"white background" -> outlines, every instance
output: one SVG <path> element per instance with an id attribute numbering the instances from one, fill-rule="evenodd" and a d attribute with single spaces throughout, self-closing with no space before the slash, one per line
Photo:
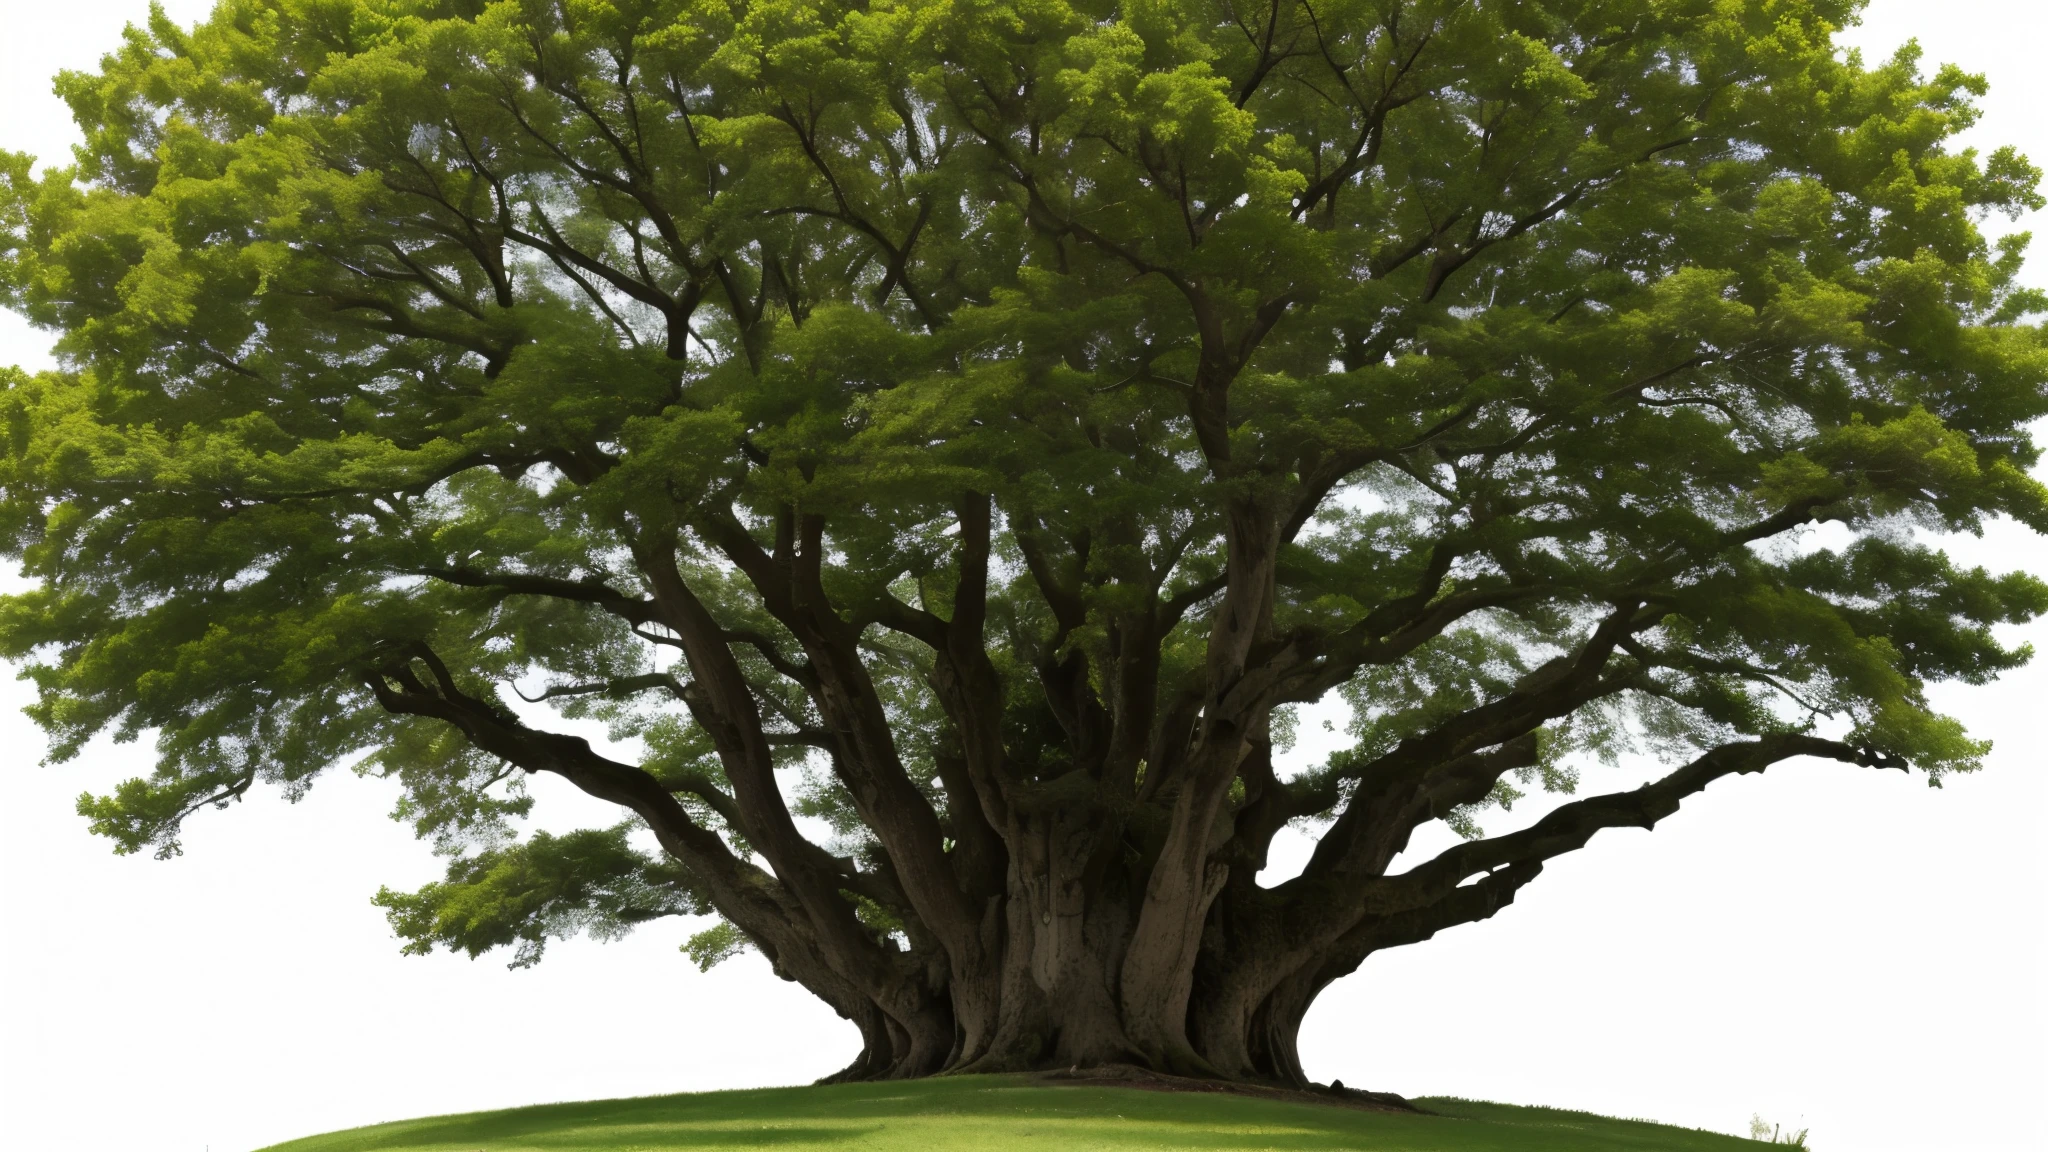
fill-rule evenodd
<path id="1" fill-rule="evenodd" d="M 1376 1089 L 1547 1104 L 1743 1133 L 1752 1114 L 1810 1129 L 1820 1152 L 2048 1149 L 2042 820 L 2048 809 L 2040 733 L 2048 676 L 2043 664 L 1987 689 L 1942 690 L 1937 700 L 1998 745 L 1987 771 L 1935 791 L 1901 775 L 1799 763 L 1716 785 L 1653 834 L 1614 830 L 1553 866 L 1497 919 L 1378 957 L 1326 994 L 1307 1022 L 1302 1049 L 1312 1075 Z M 18 711 L 28 687 L 0 678 L 0 1142 L 12 1148 L 119 1152 L 234 1152 L 317 1131 L 414 1115 L 570 1099 L 804 1082 L 842 1066 L 856 1048 L 854 1031 L 751 954 L 701 976 L 676 950 L 691 926 L 663 922 L 617 945 L 558 944 L 538 970 L 507 972 L 501 958 L 403 957 L 369 894 L 438 878 L 439 862 L 388 818 L 391 790 L 339 772 L 294 807 L 268 795 L 191 821 L 182 859 L 116 858 L 72 810 L 77 795 L 147 771 L 146 748 L 98 744 L 71 765 L 41 766 L 42 737 Z M 1989 74 L 1994 87 L 1976 143 L 2014 143 L 2048 161 L 2042 62 L 2048 16 L 2025 0 L 1879 0 L 1847 41 L 1881 51 L 1918 36 L 1931 57 Z M 89 67 L 143 0 L 0 1 L 0 146 L 61 158 L 75 136 L 46 79 L 59 68 Z M 2011 526 L 1955 546 L 1970 561 L 2048 572 L 2048 546 Z M 611 813 L 545 779 L 535 781 L 547 825 L 611 822 Z M 46 338 L 0 312 L 0 363 L 47 365 Z M 1587 778 L 1593 790 L 1631 786 L 1650 773 L 1642 764 Z M 165 0 L 181 23 L 202 15 L 207 0 Z M 1308 716 L 1301 754 L 1315 752 L 1316 717 Z M 2024 633 L 2048 649 L 2048 626 Z"/>

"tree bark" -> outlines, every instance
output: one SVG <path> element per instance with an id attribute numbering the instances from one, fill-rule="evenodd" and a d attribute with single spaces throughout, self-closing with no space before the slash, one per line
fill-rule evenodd
<path id="1" fill-rule="evenodd" d="M 676 693 L 715 746 L 725 780 L 674 784 L 708 801 L 746 851 L 696 821 L 647 771 L 601 757 L 580 740 L 538 731 L 461 686 L 423 645 L 396 655 L 370 681 L 387 710 L 447 720 L 483 750 L 631 808 L 781 975 L 817 993 L 860 1030 L 862 1053 L 835 1078 L 863 1079 L 1122 1064 L 1182 1075 L 1305 1086 L 1297 1033 L 1320 992 L 1376 952 L 1496 915 L 1551 857 L 1580 848 L 1603 827 L 1652 825 L 1713 780 L 1804 754 L 1881 767 L 1897 763 L 1839 743 L 1788 734 L 1721 746 L 1642 789 L 1570 802 L 1519 833 L 1463 843 L 1402 874 L 1388 871 L 1416 828 L 1486 794 L 1504 774 L 1537 763 L 1542 724 L 1637 683 L 1630 638 L 1663 618 L 1632 597 L 1618 598 L 1572 650 L 1507 691 L 1319 784 L 1281 782 L 1271 766 L 1270 716 L 1291 690 L 1351 661 L 1394 658 L 1488 600 L 1383 615 L 1379 636 L 1356 642 L 1274 635 L 1272 603 L 1282 512 L 1249 501 L 1229 512 L 1229 549 L 1199 668 L 1164 677 L 1161 648 L 1189 601 L 1153 598 L 1118 609 L 1089 661 L 1063 647 L 1085 621 L 1083 579 L 1095 541 L 1016 533 L 1029 570 L 1060 625 L 1033 674 L 1065 759 L 1027 765 L 1012 760 L 1018 686 L 993 664 L 985 638 L 994 513 L 989 497 L 970 493 L 960 499 L 957 567 L 945 614 L 877 593 L 870 619 L 928 649 L 930 692 L 947 719 L 929 782 L 910 773 L 863 646 L 864 623 L 825 599 L 823 525 L 789 508 L 778 518 L 772 548 L 730 516 L 707 516 L 697 528 L 753 586 L 784 640 L 728 629 L 674 563 L 675 538 L 635 538 L 650 597 L 638 600 L 597 584 L 504 583 L 508 593 L 564 596 L 672 634 L 690 678 L 641 677 Z M 832 856 L 800 833 L 774 774 L 764 688 L 735 653 L 750 645 L 809 697 L 821 727 L 812 738 L 874 838 L 867 863 Z M 1320 813 L 1334 819 L 1302 875 L 1269 888 L 1256 882 L 1272 837 L 1289 819 Z M 862 907 L 883 909 L 896 927 L 878 927 Z M 489 587 L 493 578 L 465 570 L 459 582 Z"/>

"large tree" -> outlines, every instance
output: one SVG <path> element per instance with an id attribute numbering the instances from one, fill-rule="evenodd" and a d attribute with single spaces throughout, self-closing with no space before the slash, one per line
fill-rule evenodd
<path id="1" fill-rule="evenodd" d="M 1802 757 L 1941 775 L 1976 767 L 1985 748 L 1925 703 L 1929 681 L 1983 681 L 2027 658 L 1994 631 L 2048 609 L 2040 580 L 1959 568 L 1927 540 L 2003 514 L 2048 531 L 2027 423 L 2048 413 L 2048 338 L 2024 320 L 2048 301 L 2015 285 L 2025 239 L 1986 243 L 1978 219 L 2042 204 L 2025 159 L 1953 149 L 1984 83 L 1904 53 L 1874 67 L 1832 45 L 1855 0 L 229 0 L 191 31 L 156 16 L 95 72 L 58 80 L 88 139 L 70 169 L 7 158 L 5 282 L 12 307 L 60 336 L 62 371 L 5 377 L 0 532 L 39 588 L 0 603 L 0 650 L 25 662 L 57 760 L 101 734 L 155 739 L 156 771 L 80 806 L 121 851 L 176 852 L 181 821 L 268 782 L 294 795 L 337 764 L 396 780 L 401 814 L 450 857 L 446 882 L 379 897 L 409 948 L 484 951 L 684 914 L 719 916 L 689 947 L 703 965 L 750 946 L 860 1028 L 853 1078 L 1127 1062 L 1178 1072 L 1303 1084 L 1295 1034 L 1318 992 L 1373 953 L 1495 914 L 1552 859 L 1613 826 L 1651 826 L 1716 779 Z M 1563 802 L 1521 831 L 1487 837 L 1474 815 L 1634 747 L 1668 762 L 1647 786 Z M 618 827 L 519 837 L 526 774 L 552 773 L 625 810 Z M 1275 772 L 1298 706 L 1336 694 L 1350 703 L 1352 745 L 1302 773 Z M 1269 845 L 1290 825 L 1318 836 L 1299 876 L 1261 886 Z M 1431 821 L 1464 837 L 1422 862 L 1396 862 Z"/>

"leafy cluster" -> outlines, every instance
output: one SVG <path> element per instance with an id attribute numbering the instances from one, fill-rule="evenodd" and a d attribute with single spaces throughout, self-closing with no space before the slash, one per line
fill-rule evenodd
<path id="1" fill-rule="evenodd" d="M 1975 531 L 1999 515 L 2048 531 L 2029 423 L 2048 413 L 2047 300 L 2017 284 L 2026 237 L 1986 242 L 1978 218 L 2040 206 L 2036 170 L 2014 152 L 1953 150 L 1985 84 L 1905 51 L 1874 65 L 1832 47 L 1851 0 L 592 0 L 226 0 L 190 31 L 156 14 L 95 70 L 58 81 L 88 138 L 70 167 L 4 160 L 6 303 L 60 338 L 61 371 L 6 374 L 0 398 L 0 545 L 39 585 L 0 603 L 0 654 L 25 662 L 57 760 L 102 734 L 156 741 L 157 770 L 81 807 L 122 850 L 173 851 L 188 813 L 352 762 L 402 785 L 401 814 L 453 856 L 448 882 L 380 899 L 405 937 L 474 952 L 715 907 L 732 918 L 690 945 L 706 966 L 822 891 L 883 951 L 934 948 L 947 916 L 917 888 L 925 842 L 962 892 L 1002 874 L 983 815 L 1099 804 L 1143 870 L 1178 833 L 1176 798 L 1213 786 L 1249 860 L 1286 820 L 1323 821 L 1335 836 L 1302 891 L 1374 873 L 1414 822 L 1443 817 L 1476 837 L 1472 805 L 1513 800 L 1510 774 L 1569 789 L 1573 757 L 1641 740 L 1677 759 L 1747 739 L 1824 735 L 1869 762 L 1967 771 L 1985 748 L 1926 704 L 1926 683 L 1986 680 L 2028 658 L 1994 630 L 2048 610 L 2048 584 L 1955 566 L 1925 534 Z M 555 771 L 630 809 L 665 851 L 643 852 L 620 829 L 508 841 L 522 771 Z M 1355 745 L 1297 781 L 1269 779 L 1274 712 L 1337 691 L 1353 703 Z M 829 845 L 795 845 L 762 777 L 834 831 Z M 635 765 L 545 729 L 550 713 L 604 723 Z M 1230 739 L 1223 777 L 1200 766 Z"/>

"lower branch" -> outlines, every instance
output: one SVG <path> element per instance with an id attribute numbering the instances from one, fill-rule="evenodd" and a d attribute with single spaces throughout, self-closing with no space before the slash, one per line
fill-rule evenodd
<path id="1" fill-rule="evenodd" d="M 1598 796 L 1566 804 L 1520 832 L 1457 845 L 1409 872 L 1368 885 L 1364 910 L 1384 915 L 1425 907 L 1441 899 L 1470 877 L 1514 865 L 1544 861 L 1582 847 L 1600 830 L 1612 827 L 1652 828 L 1660 820 L 1676 812 L 1684 800 L 1724 776 L 1757 772 L 1786 759 L 1807 755 L 1870 767 L 1906 769 L 1904 759 L 1831 740 L 1796 734 L 1783 734 L 1717 747 L 1661 779 L 1631 791 Z"/>
<path id="2" fill-rule="evenodd" d="M 1759 771 L 1787 759 L 1806 755 L 1875 767 L 1905 767 L 1899 759 L 1842 743 L 1800 735 L 1778 735 L 1717 747 L 1657 781 L 1634 790 L 1594 797 L 1564 805 L 1524 831 L 1457 845 L 1413 870 L 1346 888 L 1328 880 L 1307 885 L 1276 901 L 1271 893 L 1250 891 L 1226 915 L 1231 942 L 1219 956 L 1191 1023 L 1207 1056 L 1225 1073 L 1306 1084 L 1292 1045 L 1302 1018 L 1324 986 L 1354 971 L 1373 951 L 1423 941 L 1445 928 L 1488 918 L 1512 902 L 1519 889 L 1539 875 L 1546 861 L 1584 846 L 1601 828 L 1650 827 L 1678 810 L 1683 800 L 1725 776 Z"/>
<path id="3" fill-rule="evenodd" d="M 853 937 L 824 938 L 810 909 L 776 877 L 734 854 L 717 833 L 697 823 L 664 784 L 642 769 L 603 757 L 581 738 L 532 729 L 494 703 L 463 692 L 440 660 L 423 645 L 414 645 L 406 658 L 384 665 L 365 680 L 386 711 L 441 720 L 456 727 L 475 747 L 527 771 L 559 774 L 591 796 L 628 808 L 649 825 L 663 849 L 698 879 L 714 906 L 753 941 L 781 977 L 799 982 L 861 1027 L 872 1049 L 876 1036 L 889 1039 L 870 1061 L 885 1061 L 890 1074 L 921 1074 L 936 1070 L 952 1028 L 943 1009 L 876 944 Z M 432 684 L 416 675 L 416 661 L 426 665 Z"/>

